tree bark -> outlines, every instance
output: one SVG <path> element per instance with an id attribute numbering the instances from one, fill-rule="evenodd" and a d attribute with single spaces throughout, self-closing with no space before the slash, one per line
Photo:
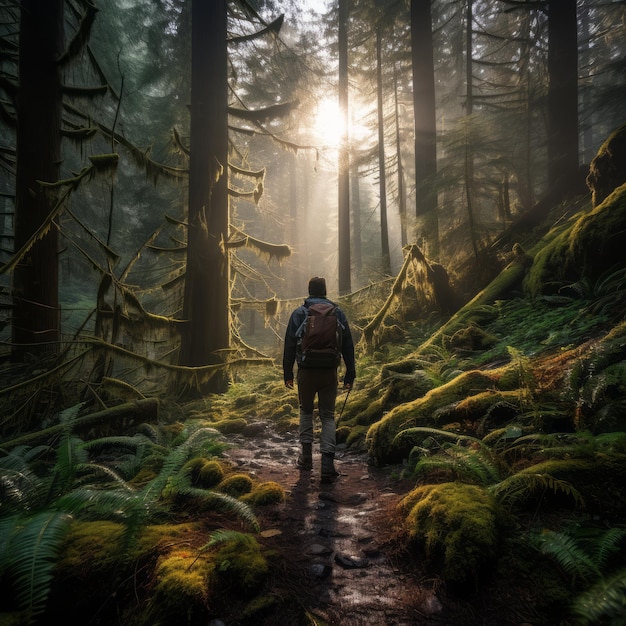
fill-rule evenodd
<path id="1" fill-rule="evenodd" d="M 437 171 L 435 86 L 434 73 L 431 4 L 430 0 L 411 0 L 411 33 L 415 145 L 416 211 L 418 226 L 427 244 L 427 254 L 429 258 L 437 259 L 439 254 L 439 231 L 437 211 L 437 195 L 434 189 L 434 181 Z"/>
<path id="2" fill-rule="evenodd" d="M 387 208 L 384 132 L 383 96 L 382 73 L 381 29 L 379 25 L 376 30 L 376 52 L 377 74 L 377 100 L 378 122 L 378 150 L 379 172 L 379 191 L 380 213 L 381 235 L 381 249 L 382 271 L 384 275 L 391 276 L 391 268 Z"/>
<path id="3" fill-rule="evenodd" d="M 562 187 L 566 194 L 569 181 L 577 179 L 578 167 L 578 88 L 576 0 L 550 0 L 548 4 L 548 62 L 549 82 L 548 105 L 548 183 L 550 188 Z"/>
<path id="4" fill-rule="evenodd" d="M 340 294 L 348 294 L 351 290 L 350 220 L 349 183 L 348 110 L 348 45 L 347 36 L 348 14 L 348 0 L 339 0 L 338 42 L 339 54 L 338 102 L 340 114 L 343 121 L 342 136 L 340 141 L 338 157 L 338 289 Z"/>
<path id="5" fill-rule="evenodd" d="M 187 261 L 183 310 L 185 325 L 182 333 L 179 364 L 187 366 L 199 366 L 220 363 L 223 359 L 218 352 L 229 348 L 229 261 L 227 245 L 229 221 L 228 190 L 228 97 L 227 74 L 227 0 L 192 0 L 192 62 L 188 237 Z M 219 393 L 227 390 L 228 376 L 225 369 L 213 376 L 200 393 Z"/>
<path id="6" fill-rule="evenodd" d="M 19 85 L 18 105 L 15 225 L 14 249 L 18 251 L 30 241 L 36 231 L 46 222 L 52 206 L 51 201 L 38 182 L 56 182 L 60 176 L 61 146 L 62 84 L 58 60 L 64 48 L 64 0 L 23 0 L 20 13 L 19 67 Z M 56 353 L 59 349 L 60 329 L 58 295 L 58 263 L 57 254 L 58 230 L 52 223 L 42 238 L 35 242 L 16 267 L 13 276 L 12 361 L 22 362 L 26 354 Z"/>

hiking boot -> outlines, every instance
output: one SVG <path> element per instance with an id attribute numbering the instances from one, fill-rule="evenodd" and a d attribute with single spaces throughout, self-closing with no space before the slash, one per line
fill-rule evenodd
<path id="1" fill-rule="evenodd" d="M 296 463 L 298 468 L 301 470 L 308 471 L 312 469 L 312 443 L 302 443 L 302 452 L 298 455 Z"/>
<path id="2" fill-rule="evenodd" d="M 340 474 L 336 470 L 334 464 L 334 453 L 322 453 L 321 472 L 321 484 L 330 484 L 334 482 Z"/>

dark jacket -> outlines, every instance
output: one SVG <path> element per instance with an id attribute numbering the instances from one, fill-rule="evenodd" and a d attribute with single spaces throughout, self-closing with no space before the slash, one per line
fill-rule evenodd
<path id="1" fill-rule="evenodd" d="M 304 303 L 292 312 L 286 330 L 284 343 L 283 366 L 284 382 L 294 379 L 293 369 L 296 360 L 297 340 L 296 333 L 306 318 L 308 305 L 323 302 L 333 302 L 324 297 L 309 296 Z M 346 370 L 343 383 L 352 385 L 356 376 L 355 365 L 355 353 L 353 340 L 347 319 L 343 311 L 338 306 L 336 313 L 338 320 L 342 327 L 342 341 L 341 350 Z"/>

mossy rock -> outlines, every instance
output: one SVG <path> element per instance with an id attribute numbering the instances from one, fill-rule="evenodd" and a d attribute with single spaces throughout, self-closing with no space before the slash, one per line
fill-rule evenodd
<path id="1" fill-rule="evenodd" d="M 71 524 L 70 529 L 65 539 L 63 554 L 56 565 L 60 572 L 67 570 L 68 575 L 79 571 L 84 575 L 98 575 L 112 567 L 116 566 L 120 557 L 120 547 L 125 531 L 125 526 L 121 524 L 107 521 L 96 521 L 90 522 L 76 521 Z"/>
<path id="2" fill-rule="evenodd" d="M 492 389 L 468 396 L 456 402 L 439 408 L 434 413 L 434 418 L 442 427 L 448 424 L 457 422 L 462 423 L 473 424 L 476 431 L 480 428 L 483 421 L 491 416 L 490 423 L 495 426 L 506 420 L 512 419 L 521 412 L 520 403 L 520 390 L 502 391 Z M 499 408 L 504 418 L 500 420 L 496 419 L 498 415 Z"/>
<path id="3" fill-rule="evenodd" d="M 200 487 L 209 488 L 216 486 L 223 480 L 225 473 L 224 469 L 219 461 L 215 460 L 207 460 L 199 469 L 197 483 Z"/>
<path id="4" fill-rule="evenodd" d="M 246 494 L 241 497 L 242 501 L 253 505 L 260 506 L 283 503 L 286 499 L 286 494 L 284 489 L 279 483 L 272 481 L 265 481 L 254 486 L 251 492 Z"/>
<path id="5" fill-rule="evenodd" d="M 493 335 L 485 331 L 474 324 L 469 324 L 455 332 L 450 339 L 445 342 L 447 348 L 456 352 L 460 352 L 464 353 L 488 350 L 498 343 L 499 339 Z"/>
<path id="6" fill-rule="evenodd" d="M 155 583 L 146 608 L 148 615 L 152 616 L 154 624 L 166 624 L 173 623 L 183 615 L 188 623 L 194 623 L 205 615 L 208 609 L 211 596 L 209 583 L 211 574 L 215 567 L 214 563 L 205 554 L 199 554 L 197 550 L 187 550 L 174 551 L 167 555 L 162 556 L 157 563 L 155 570 Z"/>
<path id="7" fill-rule="evenodd" d="M 586 180 L 588 186 L 592 193 L 593 206 L 599 206 L 612 191 L 626 182 L 626 123 L 615 130 L 600 147 L 597 153 L 591 162 L 589 173 Z"/>
<path id="8" fill-rule="evenodd" d="M 626 227 L 626 183 L 612 192 L 602 203 L 569 223 L 561 224 L 547 235 L 534 257 L 534 262 L 524 281 L 524 291 L 531 296 L 555 292 L 566 283 L 574 283 L 584 278 L 594 282 L 605 273 L 624 267 L 623 242 L 620 234 Z"/>
<path id="9" fill-rule="evenodd" d="M 254 405 L 258 402 L 258 396 L 253 393 L 251 394 L 243 395 L 238 397 L 234 400 L 233 405 L 236 408 L 248 407 Z"/>
<path id="10" fill-rule="evenodd" d="M 214 565 L 212 577 L 220 589 L 224 592 L 249 596 L 260 589 L 265 581 L 269 572 L 269 564 L 262 547 L 252 535 L 234 532 L 231 537 L 220 543 L 216 552 L 212 555 L 211 560 Z"/>
<path id="11" fill-rule="evenodd" d="M 336 428 L 336 443 L 341 444 L 346 443 L 350 434 L 352 430 L 349 426 L 340 426 Z"/>
<path id="12" fill-rule="evenodd" d="M 242 612 L 242 618 L 251 622 L 249 623 L 255 623 L 255 621 L 267 617 L 278 604 L 278 599 L 277 595 L 269 594 L 262 594 L 255 597 L 247 603 Z"/>
<path id="13" fill-rule="evenodd" d="M 242 418 L 229 418 L 213 423 L 212 426 L 222 434 L 230 434 L 241 433 L 246 427 L 248 423 L 246 419 Z"/>
<path id="14" fill-rule="evenodd" d="M 603 518 L 623 515 L 623 503 L 626 498 L 626 454 L 620 450 L 624 445 L 624 432 L 602 434 L 595 437 L 588 433 L 580 442 L 578 449 L 581 458 L 552 459 L 520 470 L 515 476 L 518 485 L 525 482 L 529 485 L 524 490 L 512 484 L 516 507 L 534 511 L 539 506 L 553 510 L 584 510 L 589 515 L 596 515 Z M 572 446 L 571 454 L 576 454 L 576 447 Z M 613 449 L 615 445 L 619 446 L 617 450 Z"/>
<path id="15" fill-rule="evenodd" d="M 483 488 L 473 485 L 456 482 L 434 485 L 425 485 L 416 488 L 401 500 L 398 506 L 400 511 L 407 516 L 405 522 L 409 538 L 416 560 L 426 560 L 448 583 L 461 584 L 476 582 L 493 566 L 497 556 L 500 537 L 498 508 L 495 499 Z"/>
<path id="16" fill-rule="evenodd" d="M 294 413 L 295 407 L 291 404 L 285 403 L 280 405 L 276 408 L 272 408 L 269 415 L 271 420 L 276 421 L 286 417 L 291 417 Z"/>
<path id="17" fill-rule="evenodd" d="M 415 426 L 440 427 L 439 423 L 435 417 L 437 409 L 447 406 L 481 390 L 485 391 L 498 387 L 500 379 L 506 369 L 483 371 L 473 370 L 463 373 L 447 383 L 431 390 L 424 397 L 398 406 L 391 410 L 379 421 L 371 426 L 367 432 L 366 443 L 370 457 L 377 464 L 397 463 L 408 457 L 410 449 L 399 445 L 396 436 L 402 431 Z"/>
<path id="18" fill-rule="evenodd" d="M 250 476 L 242 473 L 235 473 L 226 477 L 216 486 L 216 490 L 218 491 L 237 498 L 251 492 L 255 483 Z"/>
<path id="19" fill-rule="evenodd" d="M 368 426 L 365 425 L 363 426 L 358 425 L 350 428 L 350 432 L 345 442 L 347 447 L 353 450 L 358 451 L 366 451 L 366 447 L 365 440 L 368 430 Z"/>

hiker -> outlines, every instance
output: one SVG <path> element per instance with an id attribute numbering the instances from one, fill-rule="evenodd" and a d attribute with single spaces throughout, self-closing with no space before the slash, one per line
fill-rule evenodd
<path id="1" fill-rule="evenodd" d="M 342 357 L 345 365 L 343 388 L 348 391 L 352 388 L 356 376 L 353 338 L 344 312 L 334 303 L 326 298 L 326 280 L 317 276 L 310 279 L 308 286 L 308 295 L 303 304 L 292 312 L 287 326 L 284 344 L 283 365 L 284 383 L 289 390 L 294 388 L 293 364 L 297 362 L 297 381 L 299 405 L 299 440 L 301 444 L 301 452 L 296 461 L 301 470 L 312 470 L 313 416 L 315 395 L 318 400 L 318 411 L 321 423 L 320 449 L 321 453 L 321 483 L 332 483 L 339 475 L 334 466 L 336 439 L 335 411 L 338 383 L 338 368 Z M 327 308 L 335 325 L 338 344 L 309 354 L 305 339 L 308 314 Z"/>

